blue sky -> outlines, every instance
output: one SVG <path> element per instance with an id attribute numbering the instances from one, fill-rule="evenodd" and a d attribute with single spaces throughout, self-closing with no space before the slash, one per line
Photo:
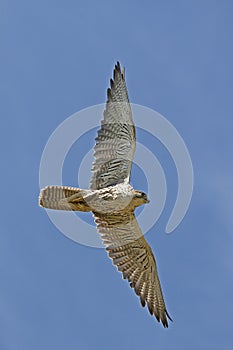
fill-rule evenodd
<path id="1" fill-rule="evenodd" d="M 232 147 L 233 111 L 232 86 L 233 77 L 232 60 L 233 3 L 229 0 L 165 1 L 160 0 L 139 2 L 119 1 L 21 1 L 2 1 L 0 6 L 1 84 L 1 198 L 0 273 L 0 348 L 4 350 L 51 349 L 139 349 L 143 348 L 204 350 L 229 349 L 233 342 L 232 328 L 233 262 L 232 215 L 233 185 Z M 195 176 L 194 193 L 189 211 L 180 226 L 170 236 L 163 233 L 174 202 L 178 184 L 174 165 L 160 143 L 152 141 L 149 145 L 164 167 L 168 184 L 168 197 L 162 217 L 146 236 L 155 253 L 168 310 L 175 321 L 165 330 L 141 308 L 137 299 L 111 263 L 104 250 L 86 247 L 69 240 L 55 228 L 44 211 L 37 206 L 40 158 L 49 136 L 60 123 L 76 111 L 105 101 L 106 93 L 115 60 L 120 60 L 126 68 L 126 77 L 131 101 L 157 110 L 173 124 L 184 138 L 192 159 Z M 75 180 L 76 166 L 67 158 L 64 178 Z M 139 133 L 140 140 L 146 144 L 150 142 L 145 134 Z M 142 173 L 138 184 L 144 186 L 145 180 Z M 80 160 L 77 147 L 73 159 Z M 134 179 L 140 174 L 136 168 L 132 175 Z"/>

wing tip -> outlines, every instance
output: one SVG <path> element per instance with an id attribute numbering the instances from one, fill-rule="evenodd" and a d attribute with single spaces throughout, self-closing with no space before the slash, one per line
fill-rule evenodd
<path id="1" fill-rule="evenodd" d="M 165 313 L 168 319 L 172 322 L 173 322 L 173 320 L 167 311 L 166 309 L 165 312 Z"/>
<path id="2" fill-rule="evenodd" d="M 121 66 L 119 61 L 116 62 L 113 73 L 113 78 L 110 79 L 110 88 L 107 89 L 107 94 L 108 102 L 112 100 L 111 90 L 113 90 L 115 86 L 115 79 L 116 81 L 117 77 L 121 77 L 123 81 L 124 79 L 125 81 L 125 70 L 124 66 L 121 70 Z"/>
<path id="3" fill-rule="evenodd" d="M 169 319 L 172 323 L 173 321 L 173 320 L 170 316 L 166 309 L 165 310 L 165 311 L 162 315 L 159 321 L 161 320 L 162 324 L 163 324 L 164 328 L 168 328 L 169 327 L 168 320 Z"/>
<path id="4" fill-rule="evenodd" d="M 151 316 L 155 316 L 156 320 L 160 323 L 161 322 L 165 329 L 169 327 L 168 318 L 172 323 L 173 321 L 173 320 L 166 309 L 162 312 L 158 312 L 157 308 L 155 308 L 153 304 L 144 299 L 142 295 L 139 295 L 140 299 L 140 300 L 142 307 L 145 307 L 147 305 L 148 310 Z"/>
<path id="5" fill-rule="evenodd" d="M 114 80 L 116 77 L 117 72 L 119 75 L 120 73 L 120 75 L 124 81 L 125 79 L 125 67 L 122 67 L 121 69 L 121 65 L 119 61 L 117 61 L 115 65 L 114 71 L 113 74 Z"/>

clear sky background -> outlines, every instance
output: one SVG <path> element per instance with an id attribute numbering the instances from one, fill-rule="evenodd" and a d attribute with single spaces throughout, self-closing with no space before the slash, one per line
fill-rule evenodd
<path id="1" fill-rule="evenodd" d="M 0 6 L 0 58 L 1 178 L 0 291 L 0 350 L 129 349 L 229 350 L 233 344 L 233 235 L 232 231 L 233 171 L 232 155 L 233 107 L 232 89 L 233 73 L 232 64 L 233 2 L 229 0 L 131 1 L 20 1 L 2 0 Z M 168 310 L 175 321 L 166 330 L 141 307 L 138 299 L 111 263 L 103 249 L 88 248 L 73 242 L 60 233 L 50 221 L 45 211 L 38 207 L 39 179 L 39 165 L 42 152 L 51 133 L 62 121 L 75 112 L 89 106 L 104 102 L 113 67 L 117 59 L 126 67 L 126 77 L 131 101 L 155 109 L 171 121 L 185 140 L 193 162 L 195 176 L 194 193 L 189 211 L 180 226 L 170 236 L 163 233 L 174 202 L 178 184 L 174 165 L 168 154 L 159 143 L 152 140 L 150 146 L 164 167 L 168 184 L 168 199 L 162 217 L 146 236 L 155 253 Z M 64 171 L 68 184 L 75 185 L 77 166 L 68 159 Z M 144 186 L 145 180 L 142 175 L 137 181 L 140 189 Z M 139 139 L 146 144 L 149 138 L 139 132 Z M 73 160 L 80 161 L 77 146 Z M 85 143 L 94 142 L 92 134 Z M 137 168 L 132 175 L 135 182 Z"/>

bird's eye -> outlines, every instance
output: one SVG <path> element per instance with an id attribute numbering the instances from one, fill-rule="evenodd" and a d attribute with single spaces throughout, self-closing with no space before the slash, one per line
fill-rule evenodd
<path id="1" fill-rule="evenodd" d="M 139 198 L 147 198 L 147 195 L 143 192 L 139 192 L 136 196 Z"/>

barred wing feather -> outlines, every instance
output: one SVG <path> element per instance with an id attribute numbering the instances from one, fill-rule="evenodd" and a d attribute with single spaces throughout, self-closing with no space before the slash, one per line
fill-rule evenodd
<path id="1" fill-rule="evenodd" d="M 122 272 L 123 278 L 128 280 L 132 288 L 134 288 L 135 292 L 140 298 L 141 303 L 143 307 L 147 305 L 150 314 L 155 316 L 158 321 L 161 321 L 164 327 L 168 327 L 168 323 L 167 318 L 171 319 L 167 311 L 164 301 L 156 266 L 156 262 L 152 251 L 141 232 L 136 219 L 133 213 L 126 213 L 122 215 L 101 215 L 98 213 L 94 213 L 95 221 L 98 229 L 109 256 L 117 267 L 118 271 Z"/>
<path id="2" fill-rule="evenodd" d="M 124 76 L 124 71 L 122 71 L 119 62 L 115 66 L 113 78 L 110 81 L 111 87 L 107 91 L 107 98 L 106 107 L 104 111 L 104 118 L 101 122 L 101 127 L 96 138 L 96 144 L 94 148 L 94 154 L 95 160 L 92 167 L 93 174 L 91 179 L 90 188 L 93 190 L 100 189 L 125 182 L 128 183 L 130 175 L 131 167 L 136 145 L 135 134 L 135 130 Z"/>

